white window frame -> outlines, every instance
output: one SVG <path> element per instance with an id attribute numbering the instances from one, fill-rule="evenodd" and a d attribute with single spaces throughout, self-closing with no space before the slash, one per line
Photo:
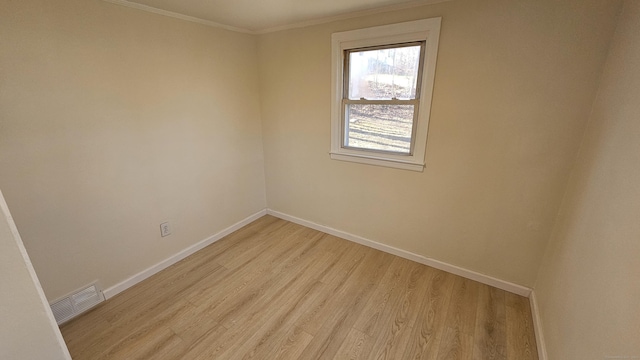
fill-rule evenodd
<path id="1" fill-rule="evenodd" d="M 438 17 L 402 23 L 336 33 L 332 34 L 332 92 L 331 115 L 331 150 L 330 154 L 332 159 L 418 171 L 423 171 L 425 166 L 425 155 L 427 140 L 428 127 L 435 74 L 441 19 Z M 425 53 L 423 65 L 418 112 L 411 146 L 413 150 L 411 154 L 390 153 L 364 149 L 345 147 L 342 141 L 345 128 L 342 112 L 343 108 L 342 104 L 344 87 L 344 58 L 345 50 L 425 41 Z"/>

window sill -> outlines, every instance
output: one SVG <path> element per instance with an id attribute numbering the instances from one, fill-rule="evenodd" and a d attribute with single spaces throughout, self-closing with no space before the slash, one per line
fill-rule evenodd
<path id="1" fill-rule="evenodd" d="M 365 164 L 408 170 L 412 171 L 421 172 L 424 170 L 425 164 L 398 160 L 366 155 L 346 154 L 342 153 L 330 152 L 331 159 L 343 161 L 360 163 Z"/>

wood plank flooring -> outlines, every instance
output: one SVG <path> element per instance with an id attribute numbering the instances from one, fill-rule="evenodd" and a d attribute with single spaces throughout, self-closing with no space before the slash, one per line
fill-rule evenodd
<path id="1" fill-rule="evenodd" d="M 114 297 L 61 327 L 64 338 L 74 359 L 346 359 L 423 359 L 442 360 L 465 359 L 501 359 L 538 360 L 528 299 L 273 217 L 265 216 L 219 241 Z"/>

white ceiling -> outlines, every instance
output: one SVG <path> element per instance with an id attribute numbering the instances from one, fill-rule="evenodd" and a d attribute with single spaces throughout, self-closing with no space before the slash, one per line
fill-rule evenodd
<path id="1" fill-rule="evenodd" d="M 300 25 L 306 22 L 318 22 L 323 19 L 330 19 L 356 12 L 364 12 L 409 7 L 444 1 L 448 0 L 105 0 L 119 4 L 211 25 L 218 25 L 236 30 L 248 32 L 265 32 Z"/>

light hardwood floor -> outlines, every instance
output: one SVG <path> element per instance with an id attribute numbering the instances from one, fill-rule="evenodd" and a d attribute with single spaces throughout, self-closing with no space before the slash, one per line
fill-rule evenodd
<path id="1" fill-rule="evenodd" d="M 266 216 L 116 296 L 60 328 L 74 359 L 435 359 L 506 359 L 525 360 L 538 359 L 528 299 L 273 217 Z"/>

